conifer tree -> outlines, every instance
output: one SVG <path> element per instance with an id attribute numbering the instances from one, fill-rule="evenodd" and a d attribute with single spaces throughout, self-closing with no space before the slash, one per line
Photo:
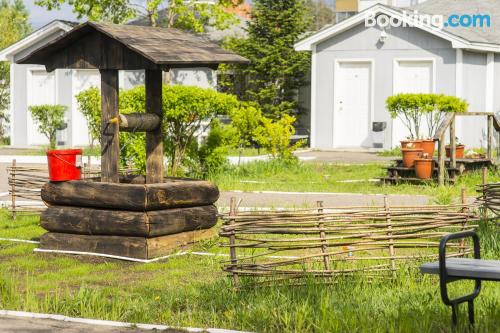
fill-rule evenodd
<path id="1" fill-rule="evenodd" d="M 298 111 L 297 97 L 299 88 L 307 83 L 307 76 L 310 66 L 310 54 L 305 52 L 298 52 L 294 50 L 294 44 L 305 35 L 310 25 L 309 13 L 304 0 L 254 0 L 252 12 L 252 17 L 247 26 L 248 37 L 244 39 L 231 39 L 227 41 L 225 46 L 250 60 L 251 64 L 247 66 L 225 66 L 223 73 L 232 75 L 222 75 L 222 87 L 233 93 L 238 93 L 242 99 L 259 103 L 266 115 L 277 119 L 284 114 L 292 114 Z"/>

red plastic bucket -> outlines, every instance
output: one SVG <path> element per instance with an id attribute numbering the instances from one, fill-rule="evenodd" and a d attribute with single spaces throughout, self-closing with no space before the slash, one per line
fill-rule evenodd
<path id="1" fill-rule="evenodd" d="M 49 175 L 50 180 L 55 182 L 59 181 L 80 180 L 81 178 L 82 154 L 82 149 L 69 149 L 67 150 L 51 150 L 47 151 L 47 155 Z"/>

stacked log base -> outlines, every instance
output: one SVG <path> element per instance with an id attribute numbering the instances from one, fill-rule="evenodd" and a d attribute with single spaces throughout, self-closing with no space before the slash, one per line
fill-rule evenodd
<path id="1" fill-rule="evenodd" d="M 49 206 L 41 216 L 41 225 L 50 232 L 41 237 L 40 248 L 45 249 L 99 253 L 141 259 L 151 259 L 169 254 L 191 243 L 213 237 L 216 233 L 211 228 L 217 223 L 217 211 L 213 203 L 218 199 L 219 191 L 213 184 L 203 181 L 175 179 L 168 179 L 165 183 L 153 184 L 144 184 L 144 178 L 138 177 L 131 179 L 123 179 L 124 183 L 117 184 L 94 181 L 73 181 L 57 183 L 47 183 L 42 190 L 42 198 Z"/>

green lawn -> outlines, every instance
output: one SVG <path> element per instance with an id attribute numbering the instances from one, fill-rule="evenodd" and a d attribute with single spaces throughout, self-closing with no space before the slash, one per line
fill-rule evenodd
<path id="1" fill-rule="evenodd" d="M 230 328 L 260 332 L 452 332 L 450 321 L 450 310 L 440 302 L 438 282 L 435 277 L 421 276 L 415 268 L 401 270 L 396 281 L 369 281 L 362 277 L 339 278 L 329 285 L 317 285 L 310 283 L 300 287 L 283 286 L 277 283 L 268 287 L 251 287 L 251 281 L 244 280 L 242 290 L 233 290 L 230 279 L 221 271 L 220 258 L 196 256 L 176 257 L 164 262 L 149 264 L 130 263 L 100 258 L 39 254 L 31 252 L 36 245 L 0 241 L 0 308 L 5 309 L 63 314 L 70 316 L 137 322 L 159 323 L 178 326 Z M 483 287 L 483 293 L 476 303 L 477 332 L 500 332 L 500 284 L 486 282 Z M 43 231 L 38 225 L 38 217 L 22 217 L 15 221 L 11 220 L 5 211 L 0 211 L 0 237 L 32 239 L 41 235 Z M 484 257 L 498 258 L 500 254 L 499 228 L 484 226 L 481 233 Z M 219 252 L 218 240 L 199 245 L 195 250 Z M 471 284 L 455 283 L 454 293 L 464 292 Z M 469 332 L 467 325 L 461 325 L 458 332 Z M 461 308 L 461 320 L 465 323 L 465 308 Z"/>
<path id="2" fill-rule="evenodd" d="M 240 166 L 232 166 L 225 170 L 209 177 L 213 181 L 223 190 L 264 191 L 262 190 L 305 192 L 327 192 L 360 193 L 405 194 L 413 194 L 428 195 L 432 197 L 439 203 L 448 203 L 454 198 L 458 198 L 462 187 L 466 187 L 469 196 L 477 196 L 476 188 L 482 181 L 482 176 L 480 171 L 469 173 L 459 178 L 458 182 L 452 186 L 439 187 L 434 181 L 421 185 L 402 184 L 396 185 L 383 185 L 373 180 L 386 174 L 383 164 L 355 164 L 351 165 L 337 164 L 303 163 L 285 163 L 277 161 L 264 162 L 259 161 Z M 490 182 L 500 181 L 500 174 L 491 171 L 488 177 Z"/>

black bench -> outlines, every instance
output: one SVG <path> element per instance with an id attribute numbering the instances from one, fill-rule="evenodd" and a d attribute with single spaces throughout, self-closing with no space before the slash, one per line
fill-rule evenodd
<path id="1" fill-rule="evenodd" d="M 421 272 L 425 274 L 438 274 L 440 278 L 440 285 L 441 297 L 444 303 L 452 307 L 452 321 L 455 326 L 457 323 L 457 308 L 460 303 L 468 302 L 468 308 L 469 322 L 474 325 L 474 299 L 480 294 L 481 288 L 481 281 L 500 281 L 500 260 L 480 260 L 480 249 L 479 238 L 475 232 L 471 231 L 459 232 L 461 233 L 449 234 L 441 239 L 439 249 L 439 262 L 427 263 L 421 266 Z M 458 258 L 446 258 L 446 245 L 449 240 L 472 237 L 474 245 L 474 259 Z M 447 283 L 464 279 L 475 280 L 475 287 L 473 293 L 451 300 L 448 295 Z"/>

